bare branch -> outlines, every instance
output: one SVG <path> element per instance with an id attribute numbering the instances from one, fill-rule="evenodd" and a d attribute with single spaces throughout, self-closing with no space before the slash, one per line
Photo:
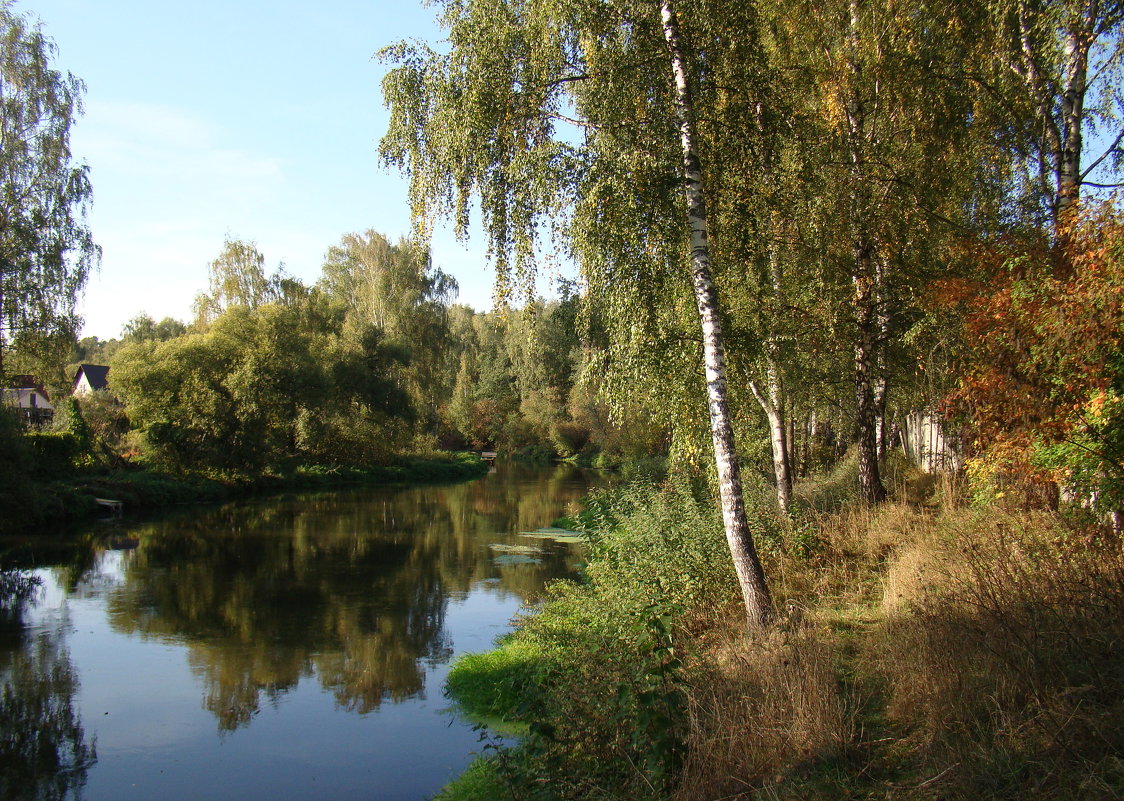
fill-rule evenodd
<path id="1" fill-rule="evenodd" d="M 1079 180 L 1083 183 L 1085 178 L 1111 154 L 1117 150 L 1124 138 L 1124 129 L 1122 129 L 1113 142 L 1081 175 Z"/>

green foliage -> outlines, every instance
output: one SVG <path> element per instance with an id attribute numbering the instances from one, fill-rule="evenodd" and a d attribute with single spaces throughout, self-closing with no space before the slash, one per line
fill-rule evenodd
<path id="1" fill-rule="evenodd" d="M 61 412 L 62 423 L 65 427 L 66 433 L 71 436 L 75 444 L 76 456 L 87 460 L 91 457 L 93 446 L 93 437 L 84 415 L 78 399 L 70 395 L 62 405 Z"/>
<path id="2" fill-rule="evenodd" d="M 395 440 L 394 420 L 409 420 L 410 405 L 393 377 L 397 360 L 392 350 L 384 347 L 379 330 L 367 327 L 347 331 L 332 327 L 339 322 L 318 316 L 315 308 L 268 303 L 257 308 L 235 306 L 216 319 L 207 331 L 164 341 L 131 343 L 120 351 L 114 365 L 115 386 L 126 403 L 128 416 L 143 433 L 152 458 L 171 469 L 208 471 L 220 475 L 255 475 L 266 470 L 278 470 L 294 459 L 340 464 L 384 460 Z"/>
<path id="3" fill-rule="evenodd" d="M 34 456 L 24 434 L 22 421 L 7 409 L 0 408 L 0 507 L 10 510 L 26 508 L 32 492 L 30 476 L 34 468 Z M 4 515 L 0 525 L 0 529 L 13 524 L 12 515 Z"/>
<path id="4" fill-rule="evenodd" d="M 95 336 L 84 337 L 73 344 L 69 358 L 66 373 L 67 385 L 65 390 L 69 392 L 72 388 L 73 379 L 78 369 L 81 364 L 108 365 L 113 356 L 122 344 L 121 340 L 116 339 L 102 340 Z"/>
<path id="5" fill-rule="evenodd" d="M 684 755 L 686 683 L 680 652 L 684 620 L 700 611 L 723 607 L 739 595 L 728 557 L 720 519 L 709 496 L 698 497 L 688 482 L 676 478 L 661 485 L 637 483 L 592 494 L 575 520 L 591 542 L 585 583 L 561 582 L 551 586 L 544 606 L 521 620 L 519 628 L 491 653 L 461 657 L 450 674 L 448 692 L 472 714 L 522 722 L 530 727 L 526 741 L 513 752 L 503 751 L 488 770 L 523 790 L 535 786 L 531 797 L 566 798 L 592 795 L 649 797 L 654 788 L 666 788 L 676 775 Z"/>
<path id="6" fill-rule="evenodd" d="M 13 533 L 32 529 L 47 522 L 65 521 L 87 514 L 93 507 L 72 488 L 57 480 L 70 478 L 78 452 L 77 442 L 67 434 L 49 433 L 27 434 L 19 418 L 0 408 L 0 507 L 11 512 L 0 516 L 0 533 Z"/>
<path id="7" fill-rule="evenodd" d="M 235 239 L 227 236 L 220 256 L 210 263 L 209 291 L 196 296 L 195 307 L 197 321 L 203 324 L 210 323 L 229 309 L 241 306 L 253 309 L 281 298 L 285 275 L 281 267 L 271 277 L 265 274 L 265 259 L 254 243 Z"/>
<path id="8" fill-rule="evenodd" d="M 426 422 L 433 422 L 438 404 L 450 393 L 453 378 L 445 367 L 456 348 L 448 333 L 447 305 L 457 294 L 457 281 L 433 264 L 427 248 L 404 238 L 394 245 L 384 236 L 372 229 L 361 234 L 350 233 L 343 236 L 339 244 L 328 249 L 323 266 L 323 275 L 317 286 L 332 303 L 344 308 L 349 324 L 361 327 L 373 327 L 383 333 L 387 344 L 401 348 L 404 354 L 402 375 L 413 405 Z"/>
<path id="9" fill-rule="evenodd" d="M 49 65 L 57 50 L 37 24 L 32 24 L 6 1 L 0 4 L 0 162 L 0 375 L 4 374 L 4 355 L 14 339 L 23 352 L 53 350 L 78 329 L 74 307 L 89 272 L 100 256 L 86 221 L 92 191 L 86 166 L 72 163 L 69 129 L 81 110 L 82 82 L 69 73 L 64 75 Z"/>
<path id="10" fill-rule="evenodd" d="M 86 455 L 80 438 L 72 432 L 29 432 L 25 436 L 34 456 L 34 473 L 38 478 L 51 480 L 66 477 L 74 471 L 76 464 Z"/>
<path id="11" fill-rule="evenodd" d="M 125 342 L 148 341 L 164 341 L 182 336 L 189 331 L 184 323 L 167 316 L 157 323 L 152 317 L 145 313 L 141 313 L 127 322 L 122 330 L 122 338 Z M 81 361 L 92 361 L 84 357 Z M 106 363 L 107 359 L 96 363 Z"/>
<path id="12" fill-rule="evenodd" d="M 590 442 L 591 430 L 579 423 L 571 421 L 562 421 L 553 425 L 550 430 L 551 440 L 557 453 L 564 458 L 576 456 L 585 451 Z"/>

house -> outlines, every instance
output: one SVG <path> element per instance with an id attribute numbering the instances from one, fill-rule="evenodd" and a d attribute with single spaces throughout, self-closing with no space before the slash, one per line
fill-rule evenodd
<path id="1" fill-rule="evenodd" d="M 51 403 L 47 391 L 31 375 L 17 375 L 12 378 L 11 386 L 3 389 L 3 402 L 5 406 L 18 410 L 22 419 L 30 425 L 38 427 L 51 422 L 54 415 L 54 407 Z"/>
<path id="2" fill-rule="evenodd" d="M 98 390 L 106 390 L 108 386 L 107 377 L 110 368 L 106 366 L 89 364 L 81 364 L 76 374 L 74 380 L 73 394 L 79 396 L 86 395 Z"/>

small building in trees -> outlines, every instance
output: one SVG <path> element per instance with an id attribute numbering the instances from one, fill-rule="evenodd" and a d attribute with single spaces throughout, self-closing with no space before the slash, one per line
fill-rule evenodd
<path id="1" fill-rule="evenodd" d="M 3 389 L 3 402 L 5 406 L 18 410 L 20 417 L 29 425 L 37 427 L 50 423 L 54 416 L 54 407 L 45 388 L 31 375 L 18 375 L 13 377 L 11 385 Z"/>
<path id="2" fill-rule="evenodd" d="M 101 365 L 83 364 L 78 367 L 74 380 L 73 394 L 80 396 L 89 394 L 95 391 L 106 390 L 108 386 L 107 377 L 110 367 Z"/>

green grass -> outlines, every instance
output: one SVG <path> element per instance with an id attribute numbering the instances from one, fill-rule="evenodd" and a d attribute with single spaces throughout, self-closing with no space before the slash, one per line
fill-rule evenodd
<path id="1" fill-rule="evenodd" d="M 467 654 L 459 658 L 452 667 L 446 683 L 446 693 L 457 702 L 470 719 L 478 720 L 486 719 L 501 725 L 488 727 L 497 730 L 513 731 L 508 727 L 525 721 L 538 693 L 544 659 L 542 653 L 532 644 L 508 637 L 493 651 Z"/>
<path id="2" fill-rule="evenodd" d="M 493 801 L 511 797 L 510 788 L 505 780 L 498 756 L 478 757 L 460 776 L 443 788 L 438 795 L 434 797 L 434 801 Z"/>

